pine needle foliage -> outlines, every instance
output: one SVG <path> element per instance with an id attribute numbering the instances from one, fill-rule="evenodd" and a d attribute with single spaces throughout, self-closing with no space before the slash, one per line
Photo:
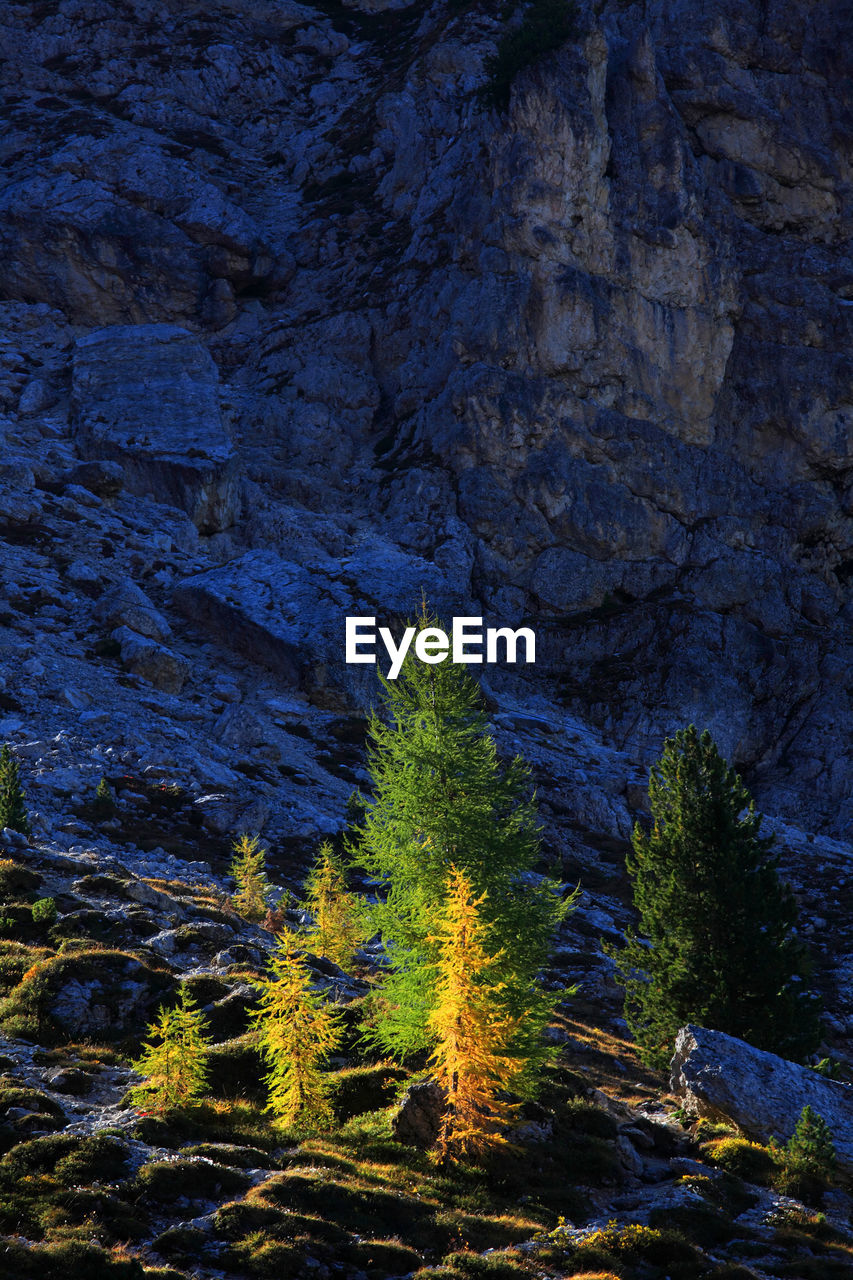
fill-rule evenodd
<path id="1" fill-rule="evenodd" d="M 0 829 L 8 828 L 25 835 L 31 835 L 31 827 L 26 807 L 25 797 L 20 778 L 20 765 L 12 755 L 8 744 L 4 744 L 0 753 Z"/>
<path id="2" fill-rule="evenodd" d="M 635 826 L 632 857 L 627 858 L 641 934 L 652 944 L 648 946 L 629 930 L 623 950 L 611 949 L 626 993 L 626 1019 L 647 1061 L 662 1067 L 668 1063 L 678 1028 L 690 1022 L 731 1034 L 758 1047 L 798 1059 L 811 1050 L 818 1039 L 816 1000 L 807 992 L 808 956 L 793 932 L 798 912 L 792 894 L 777 875 L 778 859 L 771 852 L 772 838 L 760 836 L 761 817 L 740 777 L 723 759 L 707 730 L 700 735 L 693 725 L 665 741 L 662 758 L 650 771 L 649 797 L 653 823 L 651 833 Z"/>
<path id="3" fill-rule="evenodd" d="M 97 813 L 103 817 L 108 817 L 116 810 L 116 802 L 111 788 L 105 777 L 102 777 L 97 786 L 94 799 L 94 806 Z"/>
<path id="4" fill-rule="evenodd" d="M 530 874 L 539 859 L 540 831 L 528 768 L 519 756 L 502 766 L 488 728 L 479 688 L 464 666 L 447 661 L 432 665 L 416 658 L 413 644 L 395 682 L 379 676 L 384 692 L 384 718 L 370 717 L 368 765 L 375 786 L 349 847 L 354 863 L 380 884 L 385 896 L 371 912 L 374 927 L 383 937 L 390 966 L 374 1005 L 368 1035 L 380 1049 L 400 1057 L 432 1048 L 435 1039 L 429 1017 L 437 1001 L 435 922 L 444 910 L 450 866 L 466 873 L 475 895 L 487 894 L 482 907 L 494 949 L 501 956 L 495 971 L 506 1013 L 518 1020 L 514 1051 L 528 1069 L 528 1086 L 533 1088 L 537 1067 L 549 1056 L 541 1034 L 553 1011 L 554 999 L 536 982 L 557 929 L 572 903 L 562 901 L 560 884 Z M 425 607 L 417 623 L 419 631 L 437 626 Z"/>
<path id="5" fill-rule="evenodd" d="M 784 1150 L 787 1162 L 802 1174 L 827 1182 L 831 1181 L 836 1165 L 836 1153 L 829 1126 L 821 1115 L 807 1105 L 803 1109 L 794 1131 Z"/>
<path id="6" fill-rule="evenodd" d="M 209 1041 L 204 1015 L 186 988 L 181 986 L 179 1005 L 169 1009 L 161 1009 L 157 1018 L 148 1028 L 149 1041 L 144 1044 L 141 1058 L 133 1064 L 133 1069 L 144 1077 L 143 1083 L 130 1091 L 135 1106 L 150 1111 L 160 1112 L 188 1106 L 203 1096 L 208 1086 Z"/>
<path id="7" fill-rule="evenodd" d="M 340 1016 L 312 986 L 312 974 L 304 959 L 294 950 L 290 939 L 279 937 L 279 947 L 270 960 L 271 975 L 254 984 L 260 999 L 252 1017 L 258 1031 L 261 1054 L 268 1069 L 264 1079 L 268 1089 L 268 1109 L 281 1123 L 313 1130 L 329 1128 L 333 1121 L 329 1090 L 329 1074 L 322 1070 L 322 1063 L 338 1048 L 343 1032 Z"/>
<path id="8" fill-rule="evenodd" d="M 326 841 L 319 849 L 316 861 L 305 882 L 306 895 L 305 906 L 312 919 L 312 925 L 306 932 L 305 945 L 317 954 L 324 956 L 343 969 L 348 969 L 358 948 L 365 939 L 364 914 L 357 899 L 348 892 L 344 865 Z"/>
<path id="9" fill-rule="evenodd" d="M 233 844 L 233 856 L 228 870 L 235 882 L 237 890 L 231 900 L 233 908 L 247 920 L 255 922 L 263 920 L 266 915 L 271 887 L 267 878 L 265 868 L 266 850 L 260 843 L 259 836 L 244 833 Z"/>
<path id="10" fill-rule="evenodd" d="M 450 867 L 446 905 L 435 940 L 438 948 L 436 993 L 437 1001 L 429 1016 L 429 1027 L 437 1042 L 430 1058 L 431 1075 L 446 1094 L 447 1104 L 437 1151 L 441 1158 L 476 1156 L 506 1141 L 503 1131 L 518 1109 L 500 1096 L 520 1074 L 520 1063 L 510 1052 L 518 1022 L 504 1012 L 499 998 L 504 985 L 493 977 L 499 957 L 490 952 L 488 941 L 491 930 L 481 915 L 487 895 L 474 896 L 470 879 L 454 865 Z"/>

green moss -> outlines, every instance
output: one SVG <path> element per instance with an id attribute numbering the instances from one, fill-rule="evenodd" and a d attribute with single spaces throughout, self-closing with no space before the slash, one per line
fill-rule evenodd
<path id="1" fill-rule="evenodd" d="M 236 1038 L 211 1046 L 208 1062 L 210 1090 L 217 1096 L 228 1098 L 244 1097 L 265 1098 L 266 1094 L 263 1082 L 265 1067 L 261 1059 L 256 1032 L 250 1032 Z"/>
<path id="2" fill-rule="evenodd" d="M 71 1153 L 80 1140 L 70 1135 L 57 1134 L 37 1138 L 20 1143 L 4 1156 L 0 1162 L 0 1180 L 7 1186 L 11 1185 L 18 1179 L 27 1177 L 32 1174 L 52 1170 L 58 1161 Z"/>
<path id="3" fill-rule="evenodd" d="M 362 1066 L 343 1070 L 335 1073 L 332 1082 L 332 1097 L 336 1115 L 341 1123 L 360 1114 L 379 1110 L 390 1105 L 396 1099 L 400 1084 L 409 1078 L 410 1073 L 392 1064 Z"/>
<path id="4" fill-rule="evenodd" d="M 674 1206 L 666 1209 L 654 1210 L 649 1214 L 649 1226 L 678 1231 L 686 1238 L 702 1247 L 712 1247 L 729 1241 L 735 1233 L 728 1215 L 708 1204 Z"/>
<path id="5" fill-rule="evenodd" d="M 19 941 L 0 940 L 0 991 L 7 991 L 20 983 L 25 973 L 33 966 L 54 954 L 52 949 L 41 947 L 30 947 Z"/>
<path id="6" fill-rule="evenodd" d="M 151 1003 L 173 985 L 171 977 L 165 968 L 154 968 L 151 962 L 143 962 L 126 952 L 84 947 L 38 960 L 24 975 L 8 996 L 0 1000 L 0 1024 L 9 1036 L 34 1039 L 46 1044 L 67 1038 L 69 1029 L 58 1026 L 51 1016 L 51 1005 L 62 988 L 73 982 L 81 983 L 98 982 L 103 1000 L 108 1002 L 113 995 L 117 1003 L 121 991 L 128 978 L 128 967 L 133 967 L 132 979 L 136 983 L 145 982 L 151 991 Z M 117 1028 L 115 1034 L 120 1034 L 123 1028 Z"/>
<path id="7" fill-rule="evenodd" d="M 286 1227 L 289 1215 L 284 1211 L 255 1199 L 248 1199 L 225 1204 L 217 1210 L 214 1219 L 214 1224 L 217 1236 L 231 1241 L 235 1241 L 257 1232 L 276 1233 L 277 1229 Z"/>
<path id="8" fill-rule="evenodd" d="M 269 1154 L 258 1147 L 208 1143 L 202 1143 L 196 1145 L 182 1148 L 182 1155 L 186 1157 L 203 1157 L 234 1168 L 249 1169 L 255 1168 L 264 1169 L 276 1167 Z"/>
<path id="9" fill-rule="evenodd" d="M 43 1196 L 36 1200 L 35 1206 L 40 1227 L 51 1234 L 59 1228 L 88 1226 L 90 1230 L 96 1230 L 99 1241 L 116 1243 L 143 1239 L 150 1233 L 150 1226 L 146 1215 L 141 1213 L 126 1201 L 104 1189 L 75 1187 Z"/>
<path id="10" fill-rule="evenodd" d="M 24 1108 L 61 1122 L 65 1121 L 65 1113 L 58 1103 L 40 1090 L 20 1085 L 7 1079 L 0 1081 L 0 1116 L 5 1115 L 10 1108 Z"/>
<path id="11" fill-rule="evenodd" d="M 36 872 L 10 859 L 0 859 L 0 901 L 5 902 L 35 891 L 42 884 L 42 876 Z"/>
<path id="12" fill-rule="evenodd" d="M 251 1180 L 245 1173 L 227 1165 L 215 1164 L 205 1160 L 176 1159 L 149 1163 L 140 1169 L 135 1182 L 135 1192 L 146 1199 L 166 1203 L 182 1197 L 192 1200 L 204 1200 L 218 1198 L 248 1188 Z"/>
<path id="13" fill-rule="evenodd" d="M 270 1280 L 291 1280 L 303 1275 L 304 1251 L 294 1245 L 269 1239 L 261 1232 L 246 1238 L 232 1249 L 232 1261 L 238 1269 L 245 1268 L 250 1276 L 266 1278 Z"/>
<path id="14" fill-rule="evenodd" d="M 76 1138 L 74 1148 L 58 1161 L 55 1168 L 55 1175 L 64 1185 L 71 1186 L 92 1181 L 107 1182 L 122 1180 L 127 1174 L 129 1159 L 129 1150 L 126 1143 L 116 1137 L 100 1134 L 86 1138 Z"/>
<path id="15" fill-rule="evenodd" d="M 6 1269 L 5 1274 L 18 1280 L 69 1280 L 70 1275 L 75 1280 L 145 1280 L 142 1265 L 136 1259 L 112 1258 L 108 1252 L 97 1245 L 74 1239 L 55 1242 L 30 1248 L 8 1240 L 1 1245 L 0 1261 Z"/>
<path id="16" fill-rule="evenodd" d="M 168 1229 L 155 1238 L 152 1246 L 162 1257 L 179 1262 L 193 1263 L 200 1258 L 209 1239 L 201 1229 L 185 1226 L 179 1226 Z"/>
<path id="17" fill-rule="evenodd" d="M 228 996 L 233 988 L 232 985 L 217 977 L 206 974 L 195 974 L 186 978 L 183 984 L 191 996 L 201 1007 L 205 1007 Z"/>

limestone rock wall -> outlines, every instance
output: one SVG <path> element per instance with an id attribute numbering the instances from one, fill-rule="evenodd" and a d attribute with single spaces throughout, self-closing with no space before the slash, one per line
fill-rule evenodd
<path id="1" fill-rule="evenodd" d="M 334 587 L 346 557 L 375 538 L 398 569 L 376 608 L 399 611 L 398 585 L 435 573 L 452 599 L 470 600 L 496 620 L 532 619 L 541 637 L 533 692 L 584 718 L 642 769 L 658 754 L 663 736 L 691 719 L 710 726 L 769 811 L 844 836 L 851 818 L 850 591 L 853 563 L 851 152 L 850 11 L 844 1 L 582 4 L 576 38 L 517 79 L 507 114 L 481 110 L 476 94 L 500 28 L 495 4 L 317 5 L 239 0 L 197 8 L 176 0 L 9 2 L 0 14 L 4 127 L 0 195 L 0 400 L 9 432 L 52 433 L 97 463 L 79 408 L 92 329 L 109 351 L 131 327 L 179 325 L 219 368 L 205 380 L 205 423 L 225 444 L 224 475 L 200 476 L 188 398 L 170 394 L 169 466 L 122 458 L 163 503 L 183 507 L 201 530 L 213 572 L 245 555 L 278 557 L 283 580 L 326 574 Z M 139 401 L 131 374 L 111 392 L 113 445 L 125 404 Z M 210 633 L 226 646 L 242 626 L 234 602 Z M 186 372 L 172 347 L 158 375 L 177 385 Z M 190 483 L 172 452 L 183 428 Z"/>

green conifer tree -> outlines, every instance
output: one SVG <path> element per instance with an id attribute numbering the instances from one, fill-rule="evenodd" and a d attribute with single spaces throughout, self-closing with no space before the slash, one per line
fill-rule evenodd
<path id="1" fill-rule="evenodd" d="M 806 1105 L 801 1113 L 793 1134 L 785 1146 L 781 1148 L 771 1141 L 771 1148 L 780 1167 L 776 1185 L 784 1194 L 793 1195 L 811 1201 L 819 1200 L 823 1192 L 833 1181 L 836 1168 L 836 1153 L 830 1129 L 822 1116 Z"/>
<path id="2" fill-rule="evenodd" d="M 31 828 L 26 807 L 24 794 L 20 779 L 20 766 L 12 756 L 8 744 L 4 744 L 0 753 L 0 829 L 9 828 L 25 835 L 31 834 Z"/>
<path id="3" fill-rule="evenodd" d="M 97 786 L 94 799 L 94 808 L 98 816 L 105 818 L 109 817 L 115 812 L 116 806 L 115 799 L 111 788 L 105 777 L 102 777 Z"/>
<path id="4" fill-rule="evenodd" d="M 259 1033 L 261 1053 L 268 1069 L 265 1079 L 269 1096 L 268 1109 L 283 1123 L 311 1129 L 328 1128 L 332 1121 L 328 1073 L 322 1070 L 322 1063 L 338 1046 L 343 1033 L 340 1016 L 312 986 L 312 974 L 303 958 L 293 950 L 290 939 L 281 936 L 278 948 L 270 960 L 271 975 L 254 984 L 259 996 L 258 1006 L 252 1016 Z"/>
<path id="5" fill-rule="evenodd" d="M 627 859 L 642 936 L 650 946 L 629 930 L 623 950 L 612 949 L 626 993 L 626 1019 L 647 1061 L 663 1067 L 671 1056 L 675 1033 L 690 1021 L 742 1038 L 758 1047 L 798 1058 L 814 1047 L 818 1034 L 816 1003 L 806 990 L 807 955 L 793 932 L 797 914 L 793 896 L 777 875 L 778 860 L 771 852 L 772 839 L 759 835 L 761 818 L 738 774 L 725 763 L 707 730 L 700 735 L 692 725 L 665 742 L 662 759 L 651 769 L 649 791 L 653 828 L 648 834 L 637 825 L 633 837 L 634 856 Z"/>
<path id="6" fill-rule="evenodd" d="M 536 981 L 556 930 L 568 909 L 558 884 L 529 874 L 539 858 L 540 836 L 529 771 L 519 756 L 502 766 L 484 716 L 480 690 L 465 668 L 448 660 L 438 664 L 419 661 L 412 646 L 396 681 L 380 678 L 384 690 L 386 718 L 371 717 L 368 765 L 375 788 L 349 848 L 354 861 L 383 886 L 385 896 L 372 913 L 386 948 L 391 967 L 375 1001 L 369 1034 L 381 1049 L 404 1056 L 433 1046 L 429 1017 L 436 1003 L 437 947 L 433 929 L 444 908 L 451 864 L 466 874 L 476 896 L 485 895 L 484 918 L 495 953 L 502 956 L 497 972 L 506 1014 L 519 1019 L 514 1051 L 527 1064 L 529 1084 L 546 1055 L 542 1031 L 553 1010 L 553 999 Z M 426 631 L 437 625 L 424 609 L 417 627 Z"/>
<path id="7" fill-rule="evenodd" d="M 829 1180 L 833 1174 L 836 1164 L 836 1153 L 830 1130 L 825 1120 L 807 1104 L 801 1113 L 794 1131 L 786 1146 L 786 1152 L 789 1158 L 814 1175 Z"/>
<path id="8" fill-rule="evenodd" d="M 149 1026 L 148 1034 L 153 1038 L 144 1044 L 141 1058 L 133 1064 L 133 1069 L 144 1077 L 143 1082 L 130 1091 L 135 1106 L 152 1111 L 162 1111 L 191 1104 L 203 1096 L 208 1084 L 209 1043 L 204 1015 L 190 995 L 186 987 L 181 985 L 179 1004 L 171 1009 L 161 1009 L 157 1019 Z"/>

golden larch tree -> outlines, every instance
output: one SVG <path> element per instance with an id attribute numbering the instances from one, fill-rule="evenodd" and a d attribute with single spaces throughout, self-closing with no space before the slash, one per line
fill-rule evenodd
<path id="1" fill-rule="evenodd" d="M 453 865 L 449 871 L 447 899 L 438 933 L 433 938 L 438 947 L 436 1001 L 428 1025 L 437 1043 L 429 1059 L 433 1077 L 446 1094 L 447 1105 L 437 1147 L 440 1157 L 476 1155 L 506 1141 L 503 1131 L 516 1113 L 516 1107 L 499 1095 L 527 1065 L 508 1051 L 518 1029 L 518 1018 L 507 1014 L 501 1004 L 502 983 L 491 980 L 501 957 L 487 947 L 492 930 L 480 914 L 487 894 L 475 897 L 469 877 Z"/>
<path id="2" fill-rule="evenodd" d="M 266 850 L 261 844 L 258 836 L 244 833 L 232 844 L 233 854 L 229 869 L 237 889 L 231 900 L 233 908 L 247 920 L 257 922 L 263 920 L 266 914 L 270 888 L 265 869 Z"/>
<path id="3" fill-rule="evenodd" d="M 312 973 L 305 961 L 292 947 L 292 939 L 280 936 L 278 949 L 271 959 L 269 976 L 254 984 L 259 996 L 258 1006 L 252 1015 L 258 1030 L 261 1053 L 268 1069 L 264 1078 L 268 1089 L 268 1109 L 281 1123 L 315 1129 L 328 1128 L 333 1119 L 329 1093 L 329 1076 L 320 1066 L 341 1042 L 342 1028 L 339 1015 L 312 986 Z"/>
<path id="4" fill-rule="evenodd" d="M 153 1038 L 143 1045 L 143 1052 L 139 1060 L 133 1063 L 133 1069 L 144 1077 L 143 1082 L 130 1091 L 135 1106 L 151 1111 L 163 1111 L 196 1103 L 205 1093 L 208 1085 L 209 1042 L 205 1017 L 183 984 L 180 990 L 180 1003 L 172 1009 L 161 1009 L 155 1022 L 148 1027 L 148 1034 Z"/>
<path id="5" fill-rule="evenodd" d="M 305 881 L 306 895 L 305 906 L 312 919 L 312 924 L 307 933 L 306 942 L 310 949 L 332 961 L 344 970 L 350 965 L 357 950 L 365 938 L 363 916 L 357 899 L 348 892 L 344 868 L 328 842 L 320 846 L 315 864 Z"/>

